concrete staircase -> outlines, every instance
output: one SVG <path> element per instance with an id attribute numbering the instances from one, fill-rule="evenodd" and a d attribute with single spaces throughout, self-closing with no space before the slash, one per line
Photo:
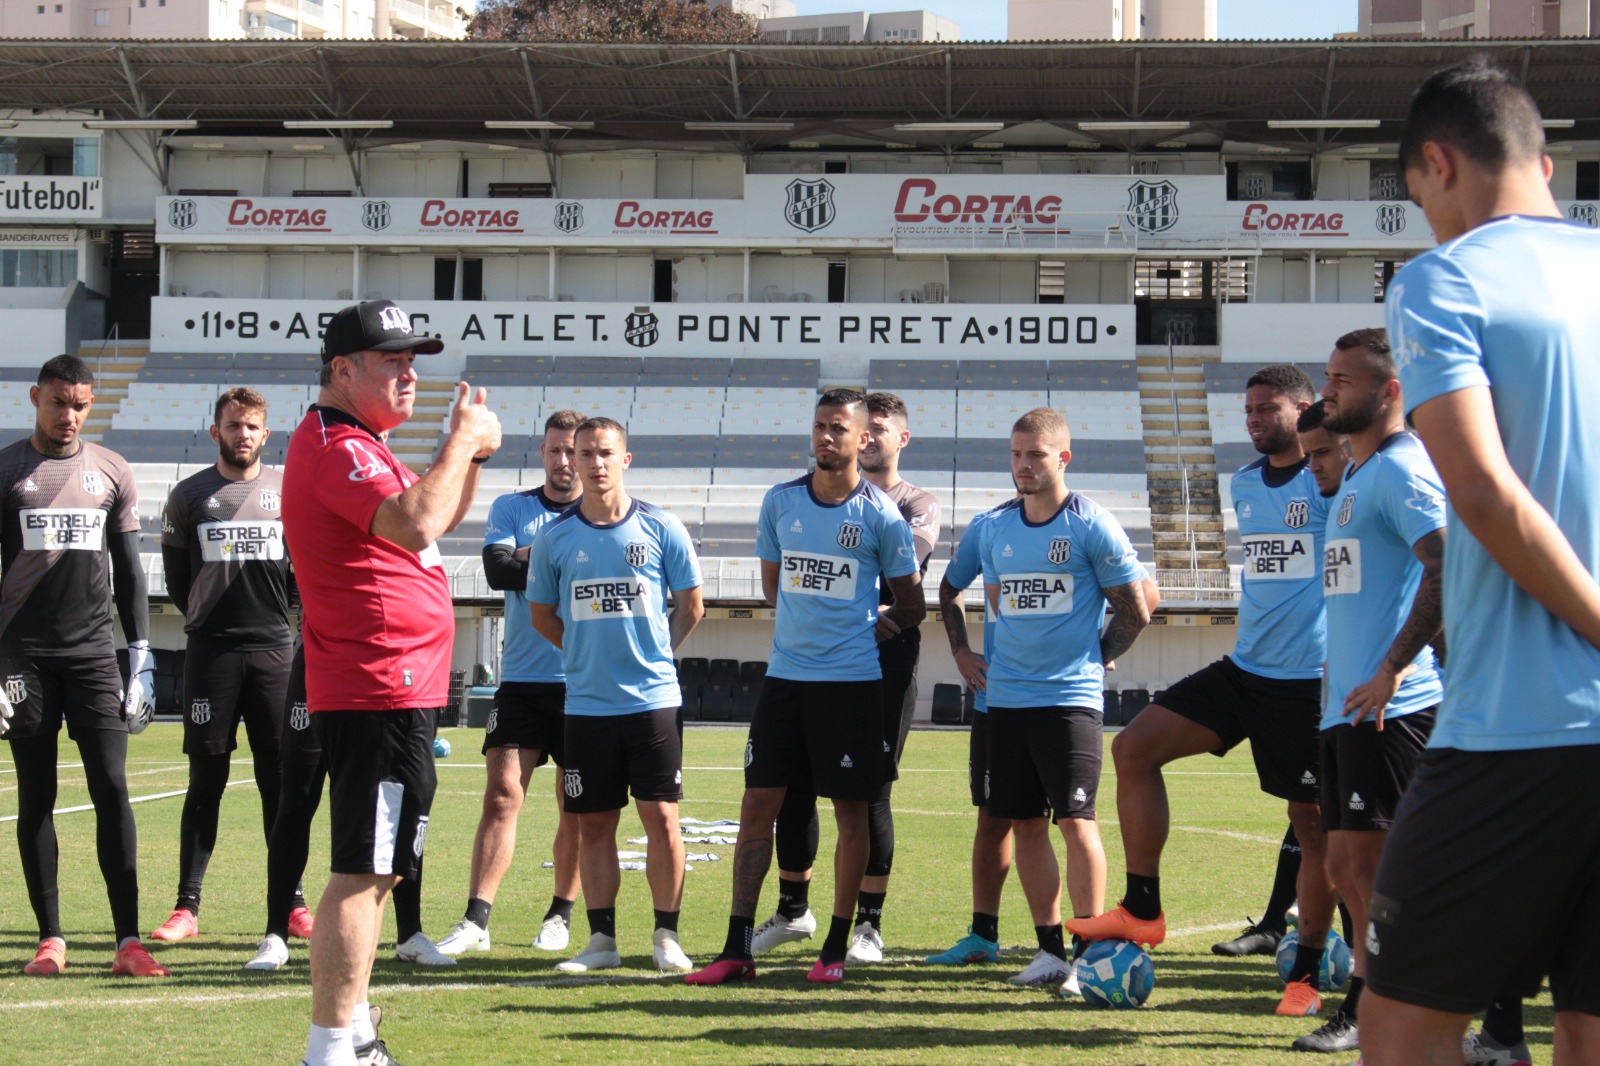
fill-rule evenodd
<path id="1" fill-rule="evenodd" d="M 419 381 L 412 416 L 407 422 L 390 433 L 387 443 L 395 456 L 413 470 L 421 474 L 430 463 L 437 446 L 441 431 L 441 425 L 455 399 L 456 381 L 445 382 Z"/>
<path id="2" fill-rule="evenodd" d="M 1225 586 L 1228 569 L 1225 534 L 1220 505 L 1215 454 L 1205 400 L 1203 364 L 1220 358 L 1213 348 L 1186 348 L 1169 352 L 1165 346 L 1141 346 L 1136 350 L 1152 528 L 1158 572 L 1204 572 L 1197 586 L 1219 580 Z M 1159 583 L 1189 585 L 1157 577 Z"/>
<path id="3" fill-rule="evenodd" d="M 81 345 L 77 354 L 88 363 L 96 378 L 94 391 L 95 401 L 83 428 L 84 438 L 97 443 L 102 441 L 106 430 L 110 428 L 113 416 L 127 397 L 130 383 L 137 378 L 149 352 L 148 342 L 107 343 L 103 349 L 100 343 Z"/>

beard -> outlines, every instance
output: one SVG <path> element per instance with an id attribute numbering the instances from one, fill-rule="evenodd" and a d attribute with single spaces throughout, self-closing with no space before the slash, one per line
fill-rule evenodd
<path id="1" fill-rule="evenodd" d="M 856 456 L 846 457 L 839 453 L 834 453 L 827 456 L 814 456 L 817 468 L 822 470 L 831 472 L 842 469 L 856 461 Z"/>
<path id="2" fill-rule="evenodd" d="M 1336 408 L 1335 412 L 1327 415 L 1324 420 L 1324 427 L 1332 432 L 1346 434 L 1359 433 L 1365 431 L 1377 421 L 1382 408 L 1382 402 L 1379 393 L 1373 393 L 1357 406 L 1346 406 L 1342 404 Z"/>
<path id="3" fill-rule="evenodd" d="M 1260 441 L 1253 444 L 1259 454 L 1271 456 L 1281 454 L 1292 449 L 1298 442 L 1298 435 L 1293 427 L 1286 428 L 1281 427 L 1275 430 L 1269 430 Z"/>
<path id="4" fill-rule="evenodd" d="M 247 470 L 259 460 L 263 445 L 258 445 L 248 453 L 242 460 L 227 443 L 219 443 L 219 454 L 222 462 L 233 469 L 242 471 Z"/>
<path id="5" fill-rule="evenodd" d="M 572 490 L 579 480 L 575 471 L 564 471 L 559 473 L 546 473 L 546 481 L 550 486 L 560 492 L 564 493 Z"/>
<path id="6" fill-rule="evenodd" d="M 888 465 L 887 457 L 880 451 L 867 452 L 863 451 L 857 455 L 857 464 L 860 469 L 865 472 L 877 473 L 886 470 Z"/>

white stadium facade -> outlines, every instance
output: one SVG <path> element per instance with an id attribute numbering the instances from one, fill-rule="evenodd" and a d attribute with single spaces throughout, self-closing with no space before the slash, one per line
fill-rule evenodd
<path id="1" fill-rule="evenodd" d="M 456 379 L 486 384 L 508 434 L 465 525 L 444 543 L 458 601 L 457 667 L 498 657 L 500 602 L 478 567 L 484 516 L 495 494 L 541 481 L 537 450 L 545 414 L 566 407 L 619 418 L 631 431 L 630 491 L 678 513 L 699 545 L 711 609 L 684 654 L 714 659 L 764 660 L 772 632 L 753 557 L 754 518 L 763 490 L 806 469 L 810 412 L 819 386 L 882 388 L 906 398 L 914 436 L 901 473 L 942 499 L 946 526 L 926 587 L 931 601 L 952 544 L 972 515 L 1010 496 L 1006 438 L 1018 412 L 1046 404 L 1066 413 L 1075 437 L 1069 483 L 1116 513 L 1164 590 L 1162 614 L 1110 679 L 1113 688 L 1155 690 L 1230 648 L 1239 554 L 1228 475 L 1253 456 L 1241 423 L 1242 382 L 1260 364 L 1297 361 L 1315 377 L 1338 334 L 1382 322 L 1383 287 L 1399 265 L 1433 243 L 1425 217 L 1406 200 L 1394 147 L 1411 89 L 1432 69 L 1485 52 L 1525 78 L 1548 118 L 1557 199 L 1573 219 L 1600 220 L 1600 42 L 1543 40 L 675 46 L 331 41 L 0 41 L 0 336 L 0 423 L 14 439 L 33 423 L 25 388 L 45 358 L 78 350 L 100 371 L 92 434 L 136 464 L 152 591 L 160 595 L 159 510 L 172 482 L 215 457 L 204 431 L 218 390 L 243 383 L 268 395 L 275 459 L 314 392 L 319 323 L 353 298 L 394 298 L 447 347 L 428 359 L 418 415 L 394 436 L 403 459 L 426 463 Z M 920 675 L 924 719 L 937 683 L 958 681 L 937 619 L 929 618 Z M 182 647 L 181 621 L 169 605 L 153 627 L 157 646 Z"/>

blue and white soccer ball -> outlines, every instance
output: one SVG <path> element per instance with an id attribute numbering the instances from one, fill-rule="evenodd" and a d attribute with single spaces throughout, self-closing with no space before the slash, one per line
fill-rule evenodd
<path id="1" fill-rule="evenodd" d="M 452 754 L 452 745 L 448 739 L 441 737 L 435 737 L 433 744 L 433 754 L 436 759 L 446 759 Z"/>
<path id="2" fill-rule="evenodd" d="M 1136 942 L 1112 939 L 1093 942 L 1077 960 L 1075 970 L 1082 997 L 1090 1006 L 1126 1009 L 1141 1006 L 1148 998 L 1155 984 L 1154 966 L 1148 954 Z"/>
<path id="3" fill-rule="evenodd" d="M 1350 976 L 1353 963 L 1352 951 L 1347 941 L 1336 930 L 1330 930 L 1323 954 L 1319 962 L 1317 977 L 1317 989 L 1324 992 L 1341 988 L 1346 984 Z M 1280 979 L 1287 982 L 1292 971 L 1298 946 L 1298 929 L 1291 929 L 1280 942 L 1276 955 L 1276 966 Z"/>

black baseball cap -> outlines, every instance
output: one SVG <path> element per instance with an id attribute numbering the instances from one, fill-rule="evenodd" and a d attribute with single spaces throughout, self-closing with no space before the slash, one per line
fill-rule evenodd
<path id="1" fill-rule="evenodd" d="M 412 333 L 409 315 L 391 300 L 376 300 L 347 306 L 336 313 L 324 330 L 321 357 L 325 365 L 338 356 L 370 350 L 390 352 L 412 350 L 419 354 L 437 354 L 445 347 L 440 339 Z"/>

